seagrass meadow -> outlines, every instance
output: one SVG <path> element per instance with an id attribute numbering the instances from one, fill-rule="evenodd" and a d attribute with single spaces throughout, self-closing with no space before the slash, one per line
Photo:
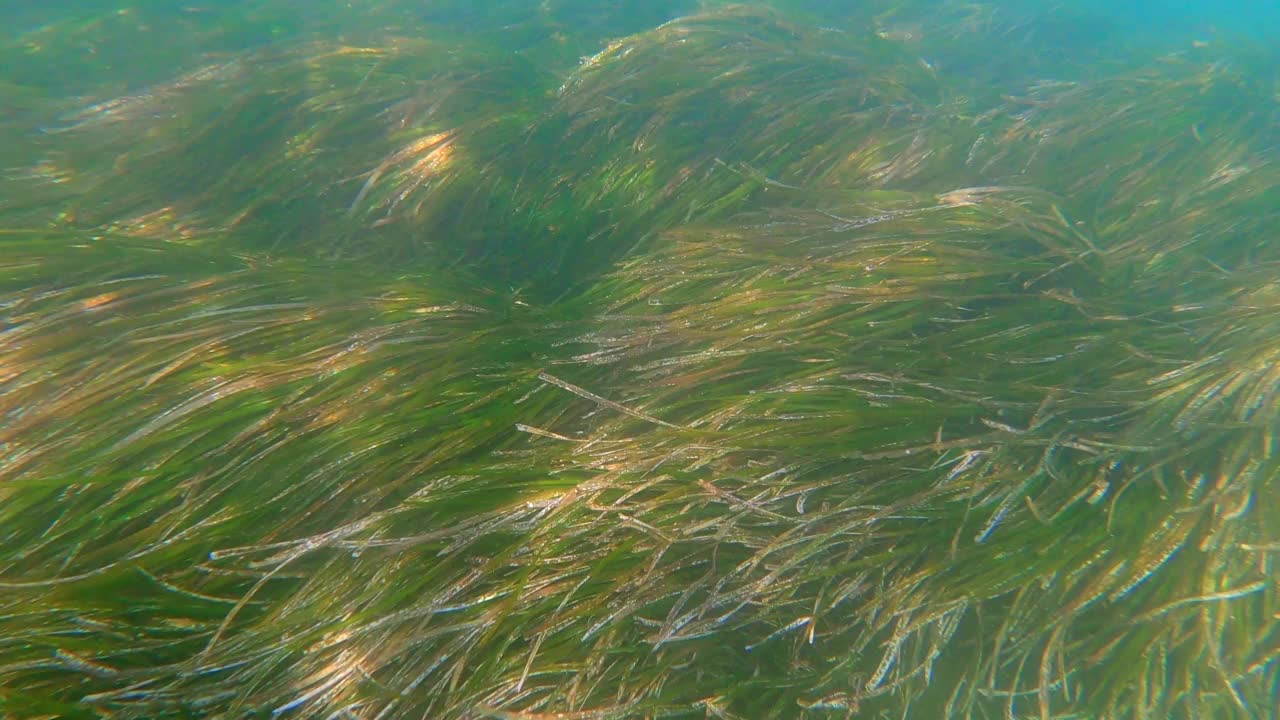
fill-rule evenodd
<path id="1" fill-rule="evenodd" d="M 315 2 L 81 3 L 0 10 L 9 27 L 0 38 L 0 717 L 529 720 L 906 718 L 913 720 L 1263 720 L 1280 717 L 1280 63 L 1274 43 L 1237 30 L 1144 33 L 1079 4 L 902 0 L 778 2 Z"/>

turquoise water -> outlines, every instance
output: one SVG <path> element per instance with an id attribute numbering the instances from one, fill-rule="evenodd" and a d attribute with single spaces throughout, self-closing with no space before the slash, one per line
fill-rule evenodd
<path id="1" fill-rule="evenodd" d="M 1273 3 L 622 0 L 12 2 L 0 5 L 0 718 L 826 718 L 1255 719 L 1280 718 L 1280 586 L 1280 453 L 1280 9 Z"/>

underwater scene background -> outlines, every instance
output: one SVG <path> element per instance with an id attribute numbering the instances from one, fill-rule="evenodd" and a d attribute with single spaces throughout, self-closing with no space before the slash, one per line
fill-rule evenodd
<path id="1" fill-rule="evenodd" d="M 1280 11 L 1274 3 L 636 0 L 9 1 L 0 6 L 0 718 L 243 718 L 601 720 L 609 718 L 1262 719 L 1280 717 L 1280 452 Z"/>

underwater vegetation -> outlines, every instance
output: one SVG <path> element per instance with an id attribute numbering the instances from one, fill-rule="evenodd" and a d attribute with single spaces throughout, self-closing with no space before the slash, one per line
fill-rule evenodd
<path id="1" fill-rule="evenodd" d="M 337 39 L 326 22 L 256 3 L 243 25 L 196 37 L 200 57 L 138 87 L 74 76 L 40 93 L 33 44 L 67 54 L 83 34 L 140 21 L 128 12 L 47 25 L 5 42 L 0 57 L 27 57 L 0 84 L 0 376 L 0 717 L 9 718 L 874 718 L 1275 718 L 1280 678 L 1280 452 L 1280 74 L 1273 49 L 1215 45 L 1171 51 L 1098 45 L 1067 55 L 1086 16 L 996 4 L 880 2 L 842 13 L 838 3 L 622 3 L 615 16 L 587 2 L 495 3 L 488 13 L 388 1 Z M 273 21 L 300 25 L 281 37 L 258 37 Z M 156 58 L 181 57 L 179 45 L 159 45 Z"/>

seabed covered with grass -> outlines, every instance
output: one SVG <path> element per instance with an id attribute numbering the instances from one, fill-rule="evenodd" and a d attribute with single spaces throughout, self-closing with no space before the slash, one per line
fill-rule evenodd
<path id="1" fill-rule="evenodd" d="M 1280 686 L 1280 437 L 1280 68 L 1274 50 L 1213 41 L 1173 52 L 1125 45 L 1070 12 L 1005 3 L 643 3 L 433 3 L 388 1 L 297 16 L 278 3 L 249 3 L 217 15 L 105 6 L 7 37 L 0 54 L 0 374 L 0 718 L 498 718 L 510 720 L 637 718 L 1275 718 Z"/>

